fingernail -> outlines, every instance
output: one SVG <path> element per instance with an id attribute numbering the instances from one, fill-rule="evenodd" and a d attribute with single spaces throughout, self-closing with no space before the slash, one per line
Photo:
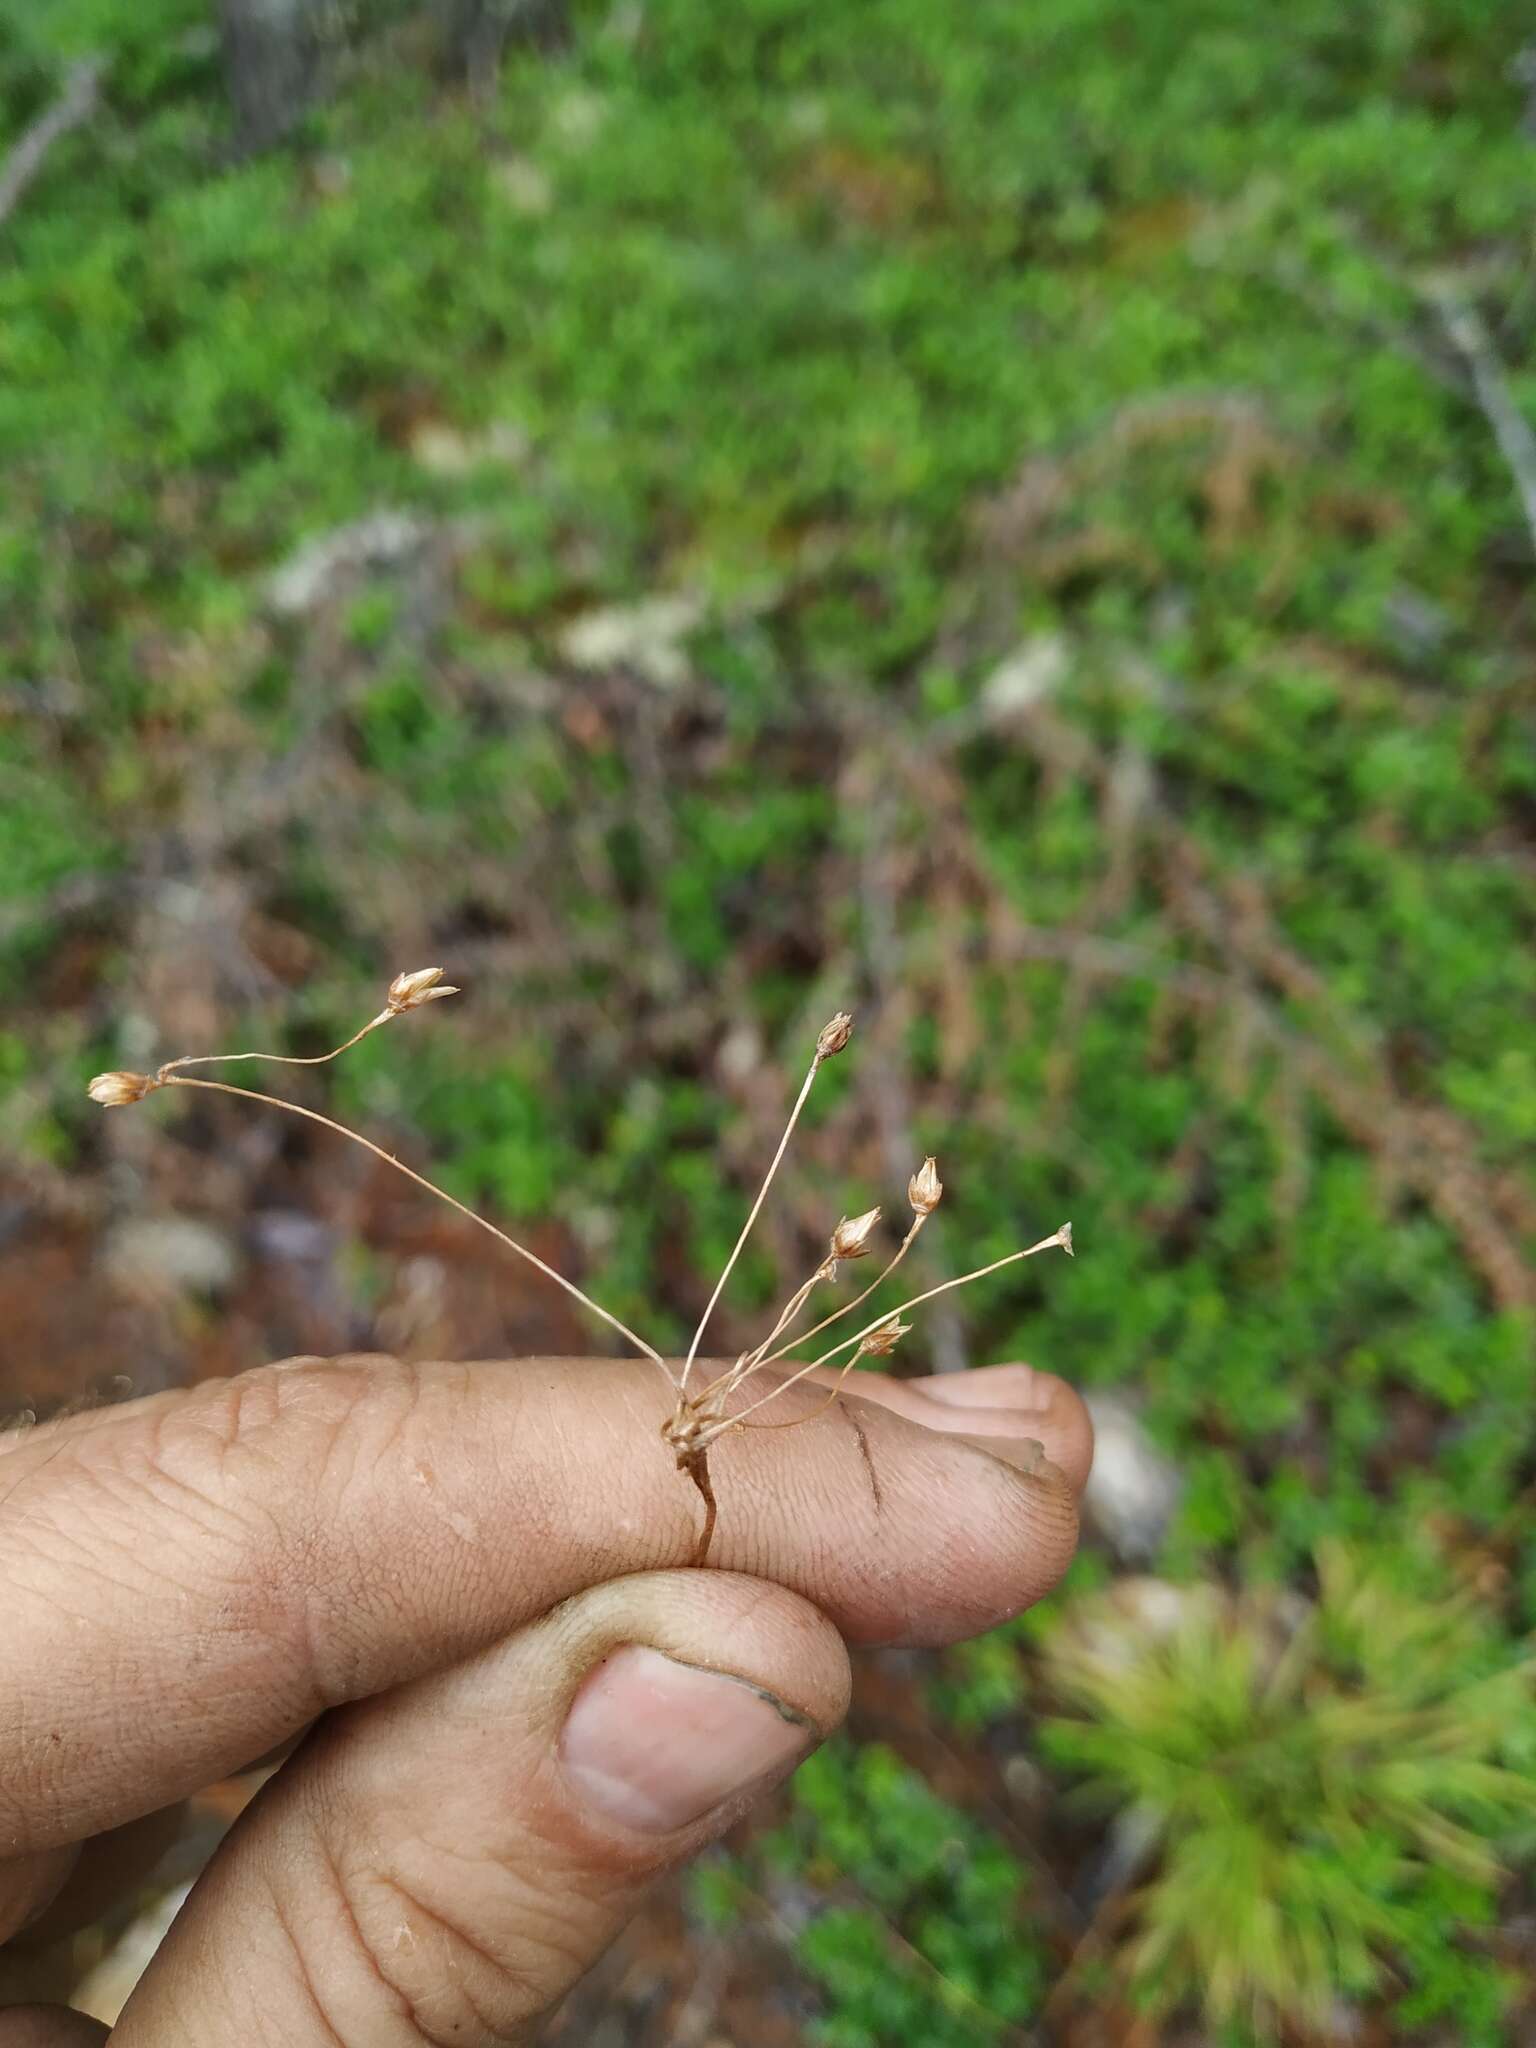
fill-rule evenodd
<path id="1" fill-rule="evenodd" d="M 1053 1406 L 1060 1383 L 1051 1376 L 1022 1365 L 977 1368 L 971 1371 L 927 1376 L 911 1380 L 907 1384 L 927 1398 L 947 1408 L 985 1409 L 1042 1415 Z"/>
<path id="2" fill-rule="evenodd" d="M 788 1768 L 811 1747 L 817 1733 L 809 1721 L 770 1695 L 737 1678 L 682 1664 L 648 1647 L 631 1644 L 612 1653 L 583 1683 L 568 1714 L 559 1749 L 566 1772 L 585 1800 L 605 1818 L 644 1832 L 669 1832 L 690 1824 L 730 1797 Z"/>

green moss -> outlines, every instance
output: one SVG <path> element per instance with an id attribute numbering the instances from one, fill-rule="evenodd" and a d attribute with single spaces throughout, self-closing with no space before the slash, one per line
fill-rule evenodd
<path id="1" fill-rule="evenodd" d="M 1476 1602 L 1438 1583 L 1419 1558 L 1361 1556 L 1332 1543 L 1322 1550 L 1317 1606 L 1294 1613 L 1269 1588 L 1233 1604 L 1206 1588 L 1139 1604 L 1130 1588 L 1078 1606 L 1047 1648 L 1046 1681 L 1074 1713 L 1043 1727 L 1045 1753 L 1085 1781 L 1095 1799 L 1133 1815 L 1145 1846 L 1121 1960 L 1132 1991 L 1153 2011 L 1188 2005 L 1268 2040 L 1289 2025 L 1323 2023 L 1338 1997 L 1360 1997 L 1407 1977 L 1399 2016 L 1408 2023 L 1454 2012 L 1472 2040 L 1500 2043 L 1513 1982 L 1463 1937 L 1496 1919 L 1503 1849 L 1528 1846 L 1536 1816 L 1536 1722 L 1528 1667 L 1514 1664 Z"/>

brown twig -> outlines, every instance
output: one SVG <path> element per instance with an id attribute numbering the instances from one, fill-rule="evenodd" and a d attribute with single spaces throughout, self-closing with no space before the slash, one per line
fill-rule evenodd
<path id="1" fill-rule="evenodd" d="M 707 1446 L 679 1461 L 679 1468 L 686 1473 L 698 1490 L 704 1503 L 705 1516 L 693 1560 L 695 1567 L 701 1567 L 706 1563 L 717 1520 L 717 1505 L 707 1461 Z"/>
<path id="2" fill-rule="evenodd" d="M 0 166 L 0 225 L 10 217 L 40 170 L 52 145 L 89 119 L 97 108 L 100 83 L 106 67 L 99 57 L 89 57 L 74 65 L 57 100 L 24 132 Z"/>
<path id="3" fill-rule="evenodd" d="M 1518 493 L 1532 547 L 1536 550 L 1536 432 L 1516 405 L 1491 340 L 1477 311 L 1446 284 L 1427 287 L 1427 296 L 1439 315 L 1448 339 L 1466 365 L 1474 397 L 1488 424 Z"/>

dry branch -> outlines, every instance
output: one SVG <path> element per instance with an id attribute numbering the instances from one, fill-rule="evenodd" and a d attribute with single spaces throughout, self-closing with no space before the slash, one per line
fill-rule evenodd
<path id="1" fill-rule="evenodd" d="M 1428 293 L 1450 341 L 1466 365 L 1475 398 L 1486 419 L 1517 490 L 1532 545 L 1536 550 L 1536 433 L 1516 405 L 1491 340 L 1477 311 L 1446 287 L 1436 287 Z"/>
<path id="2" fill-rule="evenodd" d="M 104 64 L 97 56 L 81 60 L 70 72 L 60 97 L 22 135 L 0 166 L 0 225 L 10 217 L 40 170 L 47 155 L 56 142 L 89 119 L 96 110 Z"/>

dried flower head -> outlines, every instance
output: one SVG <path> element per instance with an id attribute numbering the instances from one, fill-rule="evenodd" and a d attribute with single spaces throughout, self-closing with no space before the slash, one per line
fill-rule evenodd
<path id="1" fill-rule="evenodd" d="M 1069 1221 L 1060 1226 L 1056 1234 L 1056 1240 L 1064 1251 L 1070 1256 L 1075 1256 L 1073 1245 L 1072 1225 Z"/>
<path id="2" fill-rule="evenodd" d="M 818 1060 L 825 1060 L 843 1051 L 850 1042 L 853 1029 L 853 1019 L 850 1013 L 839 1011 L 823 1028 L 819 1035 L 816 1048 Z"/>
<path id="3" fill-rule="evenodd" d="M 869 1240 L 882 1212 L 876 1207 L 854 1219 L 842 1218 L 831 1235 L 830 1247 L 833 1257 L 838 1260 L 852 1260 L 863 1256 L 869 1251 Z"/>
<path id="4" fill-rule="evenodd" d="M 934 1157 L 928 1155 L 921 1168 L 909 1179 L 908 1190 L 909 1201 L 917 1216 L 927 1216 L 939 1205 L 943 1191 L 943 1185 L 939 1178 Z"/>
<path id="5" fill-rule="evenodd" d="M 89 1083 L 87 1092 L 90 1099 L 100 1105 L 108 1107 L 126 1106 L 141 1100 L 158 1085 L 153 1077 L 124 1071 L 112 1071 L 96 1075 Z"/>
<path id="6" fill-rule="evenodd" d="M 898 1315 L 893 1314 L 888 1319 L 866 1334 L 861 1341 L 860 1349 L 865 1356 L 889 1356 L 901 1338 L 909 1332 L 911 1325 L 901 1322 Z"/>
<path id="7" fill-rule="evenodd" d="M 456 987 L 441 985 L 444 970 L 438 966 L 398 974 L 388 988 L 388 1009 L 395 1014 L 422 1006 L 428 1002 L 460 993 Z"/>

